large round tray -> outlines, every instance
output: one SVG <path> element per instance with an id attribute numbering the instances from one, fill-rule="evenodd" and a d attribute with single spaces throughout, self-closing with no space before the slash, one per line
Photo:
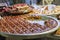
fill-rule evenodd
<path id="1" fill-rule="evenodd" d="M 42 32 L 43 33 L 38 33 L 26 34 L 12 34 L 1 32 L 0 31 L 0 35 L 4 36 L 5 37 L 14 37 L 15 39 L 15 36 L 18 40 L 18 38 L 25 39 L 35 38 L 47 36 L 47 35 L 52 33 L 56 31 L 59 27 L 59 21 L 55 18 L 50 16 L 42 15 L 38 15 L 40 16 L 47 17 L 55 20 L 56 22 L 57 20 L 58 25 L 54 28 L 48 31 Z"/>

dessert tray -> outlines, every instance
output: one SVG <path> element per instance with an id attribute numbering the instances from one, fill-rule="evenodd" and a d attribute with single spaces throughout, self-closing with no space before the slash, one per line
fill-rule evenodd
<path id="1" fill-rule="evenodd" d="M 25 35 L 25 36 L 32 35 L 42 35 L 52 33 L 58 29 L 59 27 L 59 21 L 55 18 L 49 16 L 41 15 L 37 15 L 33 14 L 35 15 L 25 15 L 11 16 L 5 16 L 1 17 L 0 22 L 0 34 L 6 35 L 4 34 L 9 35 L 13 35 L 17 36 L 18 34 L 18 36 Z"/>
<path id="2" fill-rule="evenodd" d="M 55 15 L 60 14 L 60 6 L 59 5 L 55 6 L 57 5 L 33 5 L 34 9 L 34 12 L 39 14 L 50 15 Z"/>

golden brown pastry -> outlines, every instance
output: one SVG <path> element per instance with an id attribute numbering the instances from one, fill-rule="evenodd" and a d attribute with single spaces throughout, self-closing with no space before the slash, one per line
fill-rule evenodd
<path id="1" fill-rule="evenodd" d="M 55 35 L 60 35 L 60 28 L 59 28 L 56 33 Z"/>

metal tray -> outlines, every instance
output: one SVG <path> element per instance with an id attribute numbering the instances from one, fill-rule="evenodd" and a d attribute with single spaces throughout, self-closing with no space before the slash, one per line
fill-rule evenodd
<path id="1" fill-rule="evenodd" d="M 0 32 L 0 36 L 1 35 L 8 38 L 15 38 L 19 39 L 17 38 L 22 39 L 30 39 L 35 38 L 46 37 L 48 35 L 49 35 L 54 32 L 59 28 L 59 21 L 55 18 L 50 16 L 42 15 L 38 15 L 41 16 L 45 16 L 49 18 L 51 18 L 57 21 L 58 22 L 58 26 L 57 27 L 45 32 L 39 33 L 26 34 L 10 34 L 2 32 Z"/>

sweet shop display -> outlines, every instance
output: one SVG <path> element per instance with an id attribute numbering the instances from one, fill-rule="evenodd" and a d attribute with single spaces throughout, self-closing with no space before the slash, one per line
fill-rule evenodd
<path id="1" fill-rule="evenodd" d="M 30 36 L 39 35 L 43 35 L 48 34 L 46 35 L 51 34 L 49 35 L 54 34 L 51 36 L 60 36 L 60 28 L 59 30 L 60 24 L 60 20 L 59 22 L 60 18 L 60 6 L 54 5 L 29 5 L 25 3 L 21 3 L 19 4 L 15 4 L 11 6 L 1 8 L 0 11 L 1 15 L 0 13 L 0 32 L 3 36 L 3 34 L 9 36 Z M 53 16 L 52 17 L 52 15 L 53 15 Z M 55 16 L 54 17 L 54 15 L 55 15 Z"/>

